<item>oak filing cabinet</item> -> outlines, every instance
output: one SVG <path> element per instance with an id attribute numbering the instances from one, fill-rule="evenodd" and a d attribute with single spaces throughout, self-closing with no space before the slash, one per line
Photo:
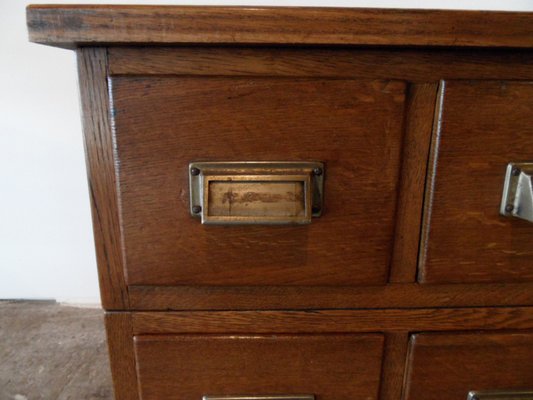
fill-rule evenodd
<path id="1" fill-rule="evenodd" d="M 533 191 L 533 13 L 350 9 L 111 6 L 29 6 L 28 23 L 31 41 L 73 49 L 77 51 L 87 160 L 101 291 L 117 399 L 247 400 L 490 400 L 533 399 Z"/>

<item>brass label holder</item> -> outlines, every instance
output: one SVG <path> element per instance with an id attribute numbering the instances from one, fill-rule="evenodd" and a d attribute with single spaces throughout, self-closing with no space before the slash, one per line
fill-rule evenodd
<path id="1" fill-rule="evenodd" d="M 507 217 L 512 217 L 522 219 L 533 223 L 533 162 L 522 162 L 520 163 L 508 163 L 506 171 L 504 185 L 500 207 L 500 214 Z"/>
<path id="2" fill-rule="evenodd" d="M 511 391 L 470 391 L 468 394 L 467 400 L 533 400 L 533 391 Z"/>
<path id="3" fill-rule="evenodd" d="M 310 224 L 312 218 L 321 216 L 323 204 L 324 165 L 320 162 L 253 162 L 194 162 L 189 165 L 190 203 L 190 214 L 201 219 L 202 224 Z"/>

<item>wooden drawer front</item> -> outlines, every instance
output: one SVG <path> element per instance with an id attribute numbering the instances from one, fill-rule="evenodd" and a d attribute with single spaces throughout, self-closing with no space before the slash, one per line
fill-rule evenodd
<path id="1" fill-rule="evenodd" d="M 368 400 L 377 399 L 383 346 L 383 336 L 376 334 L 367 335 L 277 336 L 192 336 L 186 335 L 164 336 L 135 336 L 135 348 L 142 400 L 176 399 L 185 400 L 200 400 L 205 395 L 237 395 L 310 394 L 321 400 Z"/>
<path id="2" fill-rule="evenodd" d="M 405 86 L 402 82 L 334 80 L 277 79 L 269 78 L 113 77 L 112 93 L 119 171 L 119 184 L 128 285 L 187 284 L 230 285 L 322 285 L 381 284 L 387 280 L 393 239 L 404 109 Z M 326 165 L 323 215 L 305 226 L 204 226 L 189 214 L 188 163 L 198 161 L 280 160 L 321 161 Z"/>
<path id="3" fill-rule="evenodd" d="M 473 390 L 478 391 L 533 389 L 533 333 L 469 333 L 461 334 L 445 333 L 412 335 L 410 342 L 406 395 L 405 400 L 466 400 L 468 392 Z"/>
<path id="4" fill-rule="evenodd" d="M 499 216 L 500 205 L 507 163 L 533 160 L 533 83 L 495 81 L 491 82 L 447 82 L 445 86 L 440 131 L 434 141 L 436 175 L 432 184 L 434 189 L 426 198 L 426 202 L 432 201 L 426 217 L 425 225 L 428 241 L 425 245 L 420 272 L 420 280 L 427 283 L 448 282 L 504 282 L 533 280 L 533 224 L 522 220 Z"/>

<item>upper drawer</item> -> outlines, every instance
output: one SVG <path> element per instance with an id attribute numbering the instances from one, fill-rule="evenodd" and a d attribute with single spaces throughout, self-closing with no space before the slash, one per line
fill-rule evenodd
<path id="1" fill-rule="evenodd" d="M 441 107 L 440 128 L 433 139 L 433 176 L 429 179 L 425 225 L 427 242 L 423 246 L 420 270 L 420 280 L 427 283 L 448 282 L 504 282 L 533 280 L 533 224 L 519 219 L 503 217 L 499 214 L 507 163 L 533 161 L 533 83 L 496 81 L 488 82 L 445 82 Z"/>
<path id="2" fill-rule="evenodd" d="M 392 250 L 404 113 L 405 83 L 393 81 L 313 80 L 306 79 L 215 77 L 119 77 L 112 77 L 112 102 L 116 140 L 120 206 L 128 285 L 187 284 L 228 285 L 327 285 L 380 284 L 386 282 Z M 276 161 L 320 161 L 325 163 L 324 206 L 322 216 L 303 226 L 206 226 L 190 216 L 188 163 L 195 161 Z"/>
<path id="3" fill-rule="evenodd" d="M 510 392 L 522 390 L 533 390 L 533 333 L 465 333 L 457 334 L 451 333 L 417 334 L 411 337 L 408 363 L 405 400 L 466 400 L 469 391 L 490 392 Z M 487 399 L 502 400 L 515 399 L 508 395 L 501 397 L 488 397 Z"/>
<path id="4" fill-rule="evenodd" d="M 143 335 L 135 337 L 135 349 L 139 386 L 143 400 L 177 399 L 184 400 L 201 400 L 203 396 L 245 396 L 241 399 L 270 395 L 314 395 L 317 400 L 377 400 L 380 378 L 383 336 L 378 334 L 364 335 L 281 335 L 271 336 L 259 335 L 245 336 Z"/>

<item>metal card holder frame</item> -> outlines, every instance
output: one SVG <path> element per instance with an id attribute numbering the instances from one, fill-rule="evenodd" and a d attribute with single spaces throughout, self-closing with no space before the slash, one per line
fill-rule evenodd
<path id="1" fill-rule="evenodd" d="M 285 162 L 247 161 L 245 162 L 194 162 L 189 165 L 190 191 L 190 212 L 192 216 L 200 218 L 203 224 L 220 224 L 224 225 L 243 224 L 310 224 L 313 217 L 318 217 L 322 214 L 323 202 L 324 165 L 320 162 Z"/>
<path id="2" fill-rule="evenodd" d="M 533 400 L 533 391 L 511 391 L 472 391 L 468 393 L 467 400 Z"/>
<path id="3" fill-rule="evenodd" d="M 533 162 L 523 162 L 521 163 L 509 163 L 507 167 L 506 172 L 500 208 L 500 214 L 504 216 L 519 218 L 533 223 Z"/>

